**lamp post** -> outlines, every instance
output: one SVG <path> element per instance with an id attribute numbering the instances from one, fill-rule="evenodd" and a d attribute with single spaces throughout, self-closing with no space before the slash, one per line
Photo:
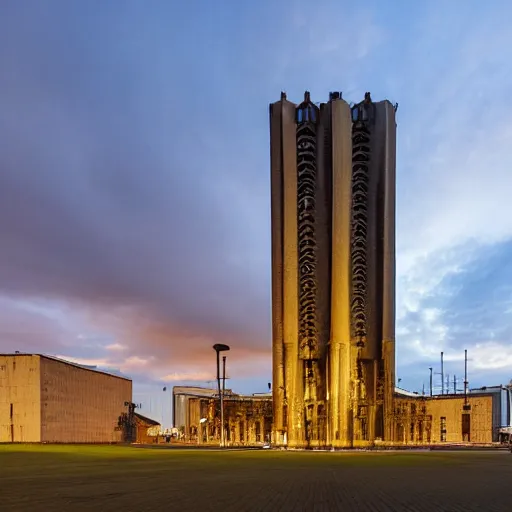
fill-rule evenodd
<path id="1" fill-rule="evenodd" d="M 220 444 L 221 447 L 224 447 L 224 411 L 223 390 L 221 387 L 220 364 L 220 352 L 229 351 L 230 347 L 224 344 L 216 344 L 212 347 L 216 352 L 217 373 L 217 377 L 218 389 L 220 400 L 221 429 Z M 225 367 L 225 356 L 224 359 L 224 369 Z"/>
<path id="2" fill-rule="evenodd" d="M 201 435 L 199 442 L 201 443 L 205 442 L 204 441 L 205 436 L 206 438 L 206 441 L 208 441 L 208 429 L 207 425 L 205 425 L 208 420 L 207 418 L 201 418 L 199 422 L 200 424 L 200 437 Z M 204 431 L 205 427 L 206 429 L 206 436 Z"/>

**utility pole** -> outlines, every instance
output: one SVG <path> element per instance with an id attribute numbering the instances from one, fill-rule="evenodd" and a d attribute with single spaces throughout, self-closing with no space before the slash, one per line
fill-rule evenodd
<path id="1" fill-rule="evenodd" d="M 431 367 L 429 368 L 430 372 L 430 395 L 432 398 L 433 394 L 433 368 Z"/>
<path id="2" fill-rule="evenodd" d="M 223 379 L 222 392 L 222 404 L 221 411 L 222 435 L 224 439 L 223 441 L 223 445 L 225 445 L 225 437 L 226 435 L 224 423 L 224 403 L 225 393 L 226 371 L 226 356 L 223 356 L 223 374 L 222 381 Z"/>
<path id="3" fill-rule="evenodd" d="M 220 352 L 229 351 L 230 347 L 224 344 L 216 344 L 212 347 L 216 352 L 217 374 L 217 378 L 218 388 L 220 403 L 220 420 L 221 424 L 220 429 L 220 446 L 224 448 L 224 413 L 223 390 L 221 387 L 220 366 Z M 225 370 L 225 356 L 223 356 L 224 366 Z M 224 383 L 225 381 L 225 373 L 224 375 Z"/>
<path id="4" fill-rule="evenodd" d="M 444 354 L 445 353 L 441 352 L 441 386 L 442 384 L 441 394 L 444 395 L 444 363 L 443 358 Z"/>
<path id="5" fill-rule="evenodd" d="M 464 396 L 465 394 L 464 403 L 464 410 L 469 410 L 470 408 L 468 404 L 468 397 L 467 395 L 468 391 L 468 387 L 467 366 L 467 349 L 465 349 L 465 366 L 464 387 Z"/>
<path id="6" fill-rule="evenodd" d="M 226 356 L 223 356 L 223 374 L 222 381 L 223 379 L 222 393 L 224 397 L 225 395 L 225 390 L 226 372 Z"/>

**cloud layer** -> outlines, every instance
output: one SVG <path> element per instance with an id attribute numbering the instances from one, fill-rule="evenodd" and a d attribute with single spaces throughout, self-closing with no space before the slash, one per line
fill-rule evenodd
<path id="1" fill-rule="evenodd" d="M 359 100 L 365 91 L 398 102 L 397 334 L 399 374 L 407 385 L 417 389 L 428 377 L 428 370 L 444 349 L 452 373 L 460 372 L 460 351 L 469 348 L 474 382 L 492 379 L 508 380 L 512 308 L 511 271 L 512 206 L 508 196 L 512 186 L 507 149 L 512 141 L 511 102 L 512 73 L 505 50 L 512 42 L 505 22 L 511 6 L 465 2 L 413 4 L 400 2 L 384 11 L 378 2 L 343 6 L 333 0 L 310 12 L 305 2 L 270 2 L 214 8 L 207 2 L 190 2 L 176 9 L 165 2 L 153 2 L 150 10 L 135 2 L 124 2 L 122 10 L 94 2 L 79 4 L 5 1 L 0 26 L 0 350 L 40 351 L 121 368 L 143 382 L 208 381 L 214 374 L 211 344 L 224 341 L 234 347 L 229 355 L 232 384 L 246 390 L 270 376 L 270 255 L 268 107 L 282 89 L 299 100 L 305 88 L 323 102 L 329 90 L 343 90 L 347 100 Z"/>

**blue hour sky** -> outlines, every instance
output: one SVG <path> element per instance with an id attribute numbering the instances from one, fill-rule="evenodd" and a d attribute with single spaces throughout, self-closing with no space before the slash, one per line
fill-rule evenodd
<path id="1" fill-rule="evenodd" d="M 512 68 L 510 62 L 512 6 L 508 2 L 450 1 L 341 2 L 267 1 L 60 1 L 2 0 L 0 14 L 0 351 L 44 352 L 87 363 L 118 368 L 135 379 L 135 400 L 143 403 L 143 412 L 169 423 L 169 388 L 176 384 L 206 384 L 215 377 L 213 342 L 230 343 L 229 363 L 230 386 L 241 392 L 265 391 L 270 378 L 270 252 L 268 106 L 284 89 L 298 103 L 307 88 L 315 101 L 326 101 L 330 90 L 340 90 L 348 101 L 360 101 L 367 90 L 375 98 L 398 102 L 397 193 L 397 373 L 404 387 L 418 390 L 428 382 L 429 366 L 439 369 L 439 351 L 445 351 L 446 373 L 463 377 L 463 348 L 469 349 L 470 385 L 506 383 L 512 378 L 512 176 L 509 153 L 512 141 Z"/>

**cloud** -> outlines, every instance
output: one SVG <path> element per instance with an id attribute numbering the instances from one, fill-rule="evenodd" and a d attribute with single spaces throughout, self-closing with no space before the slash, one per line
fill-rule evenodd
<path id="1" fill-rule="evenodd" d="M 440 351 L 457 354 L 466 346 L 480 362 L 472 367 L 484 379 L 496 365 L 494 350 L 508 355 L 511 301 L 506 286 L 505 261 L 490 255 L 504 251 L 512 235 L 512 214 L 508 195 L 512 185 L 507 153 L 512 137 L 510 91 L 512 74 L 505 51 L 512 42 L 506 21 L 510 6 L 430 3 L 384 8 L 370 2 L 364 7 L 326 2 L 312 11 L 304 1 L 231 6 L 171 7 L 164 1 L 151 11 L 129 2 L 124 9 L 66 2 L 6 4 L 0 24 L 0 240 L 0 346 L 2 350 L 43 351 L 117 367 L 152 386 L 167 376 L 204 376 L 214 372 L 213 343 L 224 342 L 232 347 L 228 360 L 232 379 L 266 381 L 270 372 L 270 257 L 268 103 L 278 98 L 281 88 L 299 101 L 304 89 L 310 89 L 315 99 L 325 100 L 330 89 L 343 91 L 347 100 L 359 100 L 364 92 L 398 101 L 397 338 L 399 370 L 414 388 L 419 382 L 413 375 L 434 363 Z M 498 268 L 491 290 L 488 276 L 476 287 L 469 284 L 484 268 Z M 169 19 L 182 21 L 169 31 Z"/>
<path id="2" fill-rule="evenodd" d="M 33 37 L 25 37 L 27 30 L 35 28 L 35 18 L 11 6 L 10 27 L 1 25 L 10 44 L 2 46 L 2 61 L 10 64 L 2 77 L 2 103 L 1 138 L 9 144 L 0 154 L 0 229 L 3 249 L 0 256 L 0 280 L 5 296 L 65 304 L 91 328 L 111 334 L 129 348 L 124 367 L 153 353 L 177 366 L 186 364 L 197 352 L 208 351 L 215 340 L 235 340 L 244 354 L 253 350 L 269 353 L 268 324 L 267 271 L 246 272 L 255 262 L 253 249 L 258 229 L 246 230 L 252 223 L 247 210 L 255 200 L 266 203 L 263 187 L 245 191 L 241 186 L 240 165 L 244 148 L 234 148 L 238 163 L 229 160 L 228 141 L 219 141 L 216 115 L 204 117 L 207 101 L 191 90 L 185 103 L 176 92 L 182 89 L 166 59 L 166 36 L 160 35 L 162 45 L 149 59 L 135 51 L 126 54 L 125 44 L 136 41 L 146 44 L 150 42 L 152 28 L 136 23 L 133 12 L 117 16 L 112 26 L 93 16 L 79 19 L 80 13 L 68 7 L 59 15 L 81 30 L 54 29 L 54 21 L 44 15 Z M 41 349 L 52 350 L 56 343 L 39 343 Z M 84 33 L 96 33 L 94 40 L 84 40 Z M 135 29 L 117 39 L 128 25 Z M 55 34 L 50 39 L 41 27 Z M 185 128 L 178 120 L 189 119 Z"/>
<path id="3" fill-rule="evenodd" d="M 127 347 L 118 343 L 115 343 L 105 346 L 106 349 L 110 351 L 123 351 L 127 350 Z"/>
<path id="4" fill-rule="evenodd" d="M 174 373 L 163 376 L 161 380 L 165 382 L 181 382 L 185 381 L 190 382 L 200 381 L 205 382 L 214 380 L 214 376 L 213 372 L 199 372 L 197 373 Z"/>
<path id="5" fill-rule="evenodd" d="M 505 367 L 498 363 L 499 353 L 506 362 L 510 349 L 510 319 L 506 312 L 510 306 L 510 293 L 504 286 L 509 272 L 506 258 L 510 255 L 509 241 L 512 237 L 511 207 L 507 191 L 512 188 L 512 181 L 505 152 L 512 141 L 512 104 L 504 99 L 512 83 L 512 74 L 500 49 L 511 44 L 511 37 L 503 24 L 497 21 L 498 10 L 490 9 L 481 12 L 453 5 L 441 13 L 435 4 L 429 4 L 413 24 L 415 36 L 398 56 L 396 65 L 408 70 L 407 89 L 399 82 L 389 82 L 400 89 L 400 107 L 398 112 L 397 255 L 397 336 L 399 371 L 410 386 L 418 389 L 433 364 L 439 370 L 439 352 L 444 351 L 449 371 L 462 373 L 463 348 L 468 348 L 473 382 L 495 379 L 510 380 Z M 450 9 L 457 10 L 457 16 L 451 16 Z M 478 279 L 479 274 L 494 277 Z"/>
<path id="6" fill-rule="evenodd" d="M 230 360 L 239 364 L 251 357 L 259 368 L 270 363 L 270 239 L 269 228 L 267 103 L 280 93 L 268 63 L 278 66 L 280 50 L 296 73 L 322 54 L 340 57 L 345 36 L 336 43 L 337 27 L 322 31 L 323 43 L 310 30 L 309 40 L 300 41 L 312 50 L 299 58 L 292 22 L 280 32 L 278 46 L 255 45 L 260 33 L 240 28 L 240 46 L 220 38 L 207 59 L 203 58 L 205 47 L 185 26 L 180 31 L 179 45 L 188 48 L 188 55 L 168 54 L 178 41 L 154 16 L 131 5 L 122 13 L 106 9 L 97 17 L 91 7 L 61 4 L 59 12 L 38 8 L 23 10 L 11 3 L 1 25 L 3 42 L 0 54 L 6 70 L 1 79 L 0 139 L 9 142 L 0 153 L 0 231 L 3 249 L 0 254 L 0 280 L 5 297 L 48 303 L 56 315 L 60 307 L 72 312 L 75 322 L 69 356 L 88 353 L 83 347 L 92 345 L 105 361 L 135 370 L 130 358 L 152 361 L 147 370 L 158 376 L 159 365 L 177 369 L 190 364 L 211 365 L 211 346 L 219 341 L 232 345 Z M 263 77 L 268 83 L 249 101 L 245 96 L 248 84 Z M 208 38 L 209 16 L 223 16 L 216 10 L 205 13 L 203 37 Z M 32 343 L 42 350 L 58 350 L 59 343 Z M 117 343 L 126 347 L 122 358 L 113 357 Z M 238 100 L 246 104 L 243 117 L 234 106 Z M 265 22 L 270 5 L 257 14 Z M 235 89 L 237 67 L 244 77 Z M 323 19 L 317 16 L 313 24 L 319 28 Z M 258 119 L 257 128 L 251 127 L 252 118 Z"/>

